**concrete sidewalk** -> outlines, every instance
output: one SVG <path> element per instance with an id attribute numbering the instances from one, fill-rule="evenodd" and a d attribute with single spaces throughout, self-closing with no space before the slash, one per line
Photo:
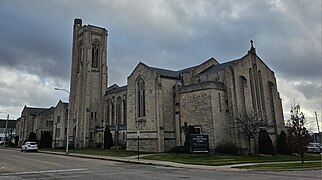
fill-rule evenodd
<path id="1" fill-rule="evenodd" d="M 86 158 L 104 160 L 114 161 L 118 162 L 133 163 L 138 164 L 151 165 L 169 167 L 184 168 L 195 169 L 208 170 L 212 170 L 217 171 L 215 170 L 226 171 L 250 171 L 246 169 L 243 169 L 233 168 L 238 166 L 236 165 L 215 166 L 201 165 L 195 165 L 179 163 L 164 161 L 151 160 L 141 159 L 142 157 L 151 155 L 152 154 L 148 154 L 140 155 L 140 159 L 138 161 L 137 156 L 120 157 L 110 156 L 90 155 L 86 154 L 74 153 L 65 154 L 65 152 L 44 151 L 41 150 L 37 152 L 43 153 L 59 155 L 66 156 L 75 157 Z M 249 165 L 247 164 L 241 164 L 243 165 Z M 240 164 L 239 164 L 240 167 L 242 165 Z"/>
<path id="2" fill-rule="evenodd" d="M 110 156 L 105 156 L 93 155 L 74 153 L 65 154 L 65 152 L 43 151 L 40 150 L 39 152 L 43 153 L 59 155 L 66 156 L 75 157 L 86 158 L 104 160 L 115 161 L 117 162 L 134 163 L 138 164 L 151 165 L 169 167 L 183 168 L 196 169 L 205 170 L 220 171 L 241 172 L 250 171 L 254 171 L 249 169 L 245 169 L 237 168 L 241 166 L 246 166 L 262 164 L 269 164 L 288 163 L 297 163 L 300 161 L 279 162 L 256 163 L 235 164 L 231 165 L 215 166 L 201 165 L 197 165 L 178 163 L 166 161 L 162 161 L 152 160 L 141 159 L 142 157 L 151 155 L 152 154 L 148 154 L 140 155 L 140 159 L 138 161 L 137 156 L 120 157 Z M 305 161 L 308 162 L 312 162 L 310 161 Z"/>

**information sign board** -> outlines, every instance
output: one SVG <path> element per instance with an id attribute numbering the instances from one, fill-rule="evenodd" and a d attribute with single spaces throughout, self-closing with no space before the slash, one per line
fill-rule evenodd
<path id="1" fill-rule="evenodd" d="M 209 144 L 208 135 L 202 134 L 190 134 L 189 137 L 190 153 L 208 153 L 209 151 Z"/>

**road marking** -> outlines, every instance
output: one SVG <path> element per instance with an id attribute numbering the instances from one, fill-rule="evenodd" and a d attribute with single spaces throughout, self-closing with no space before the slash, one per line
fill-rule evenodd
<path id="1" fill-rule="evenodd" d="M 73 178 L 83 177 L 87 175 L 83 174 L 82 175 L 78 175 L 66 176 L 58 176 L 54 177 L 54 178 L 54 179 L 60 179 Z M 28 177 L 29 180 L 42 180 L 53 179 L 52 177 L 38 177 L 34 178 L 29 179 Z"/>
<path id="2" fill-rule="evenodd" d="M 0 176 L 18 175 L 36 174 L 49 173 L 69 172 L 84 171 L 89 169 L 84 169 L 84 168 L 82 169 L 72 169 L 58 170 L 54 170 L 38 171 L 23 172 L 11 173 L 0 173 Z"/>
<path id="3" fill-rule="evenodd" d="M 270 176 L 285 177 L 293 178 L 314 179 L 318 179 L 320 180 L 321 177 L 306 175 L 298 175 L 294 174 L 296 175 L 290 174 L 283 174 L 271 172 L 251 172 L 248 174 L 252 174 L 257 175 L 255 174 Z"/>

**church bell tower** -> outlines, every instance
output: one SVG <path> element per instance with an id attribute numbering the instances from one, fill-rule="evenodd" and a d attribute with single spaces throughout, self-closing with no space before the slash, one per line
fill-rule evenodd
<path id="1" fill-rule="evenodd" d="M 71 71 L 70 94 L 69 119 L 70 119 L 69 130 L 69 139 L 74 146 L 80 148 L 87 147 L 91 147 L 95 145 L 95 140 L 99 134 L 98 133 L 96 128 L 100 125 L 103 119 L 103 106 L 104 96 L 106 92 L 107 84 L 107 38 L 108 34 L 107 29 L 90 25 L 82 25 L 82 19 L 75 19 L 73 27 L 72 59 Z"/>

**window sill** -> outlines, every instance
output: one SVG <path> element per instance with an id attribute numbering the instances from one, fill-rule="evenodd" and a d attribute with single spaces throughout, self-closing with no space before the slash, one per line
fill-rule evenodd
<path id="1" fill-rule="evenodd" d="M 139 117 L 141 118 L 137 118 L 136 121 L 137 122 L 146 122 L 146 117 Z"/>
<path id="2" fill-rule="evenodd" d="M 99 72 L 99 69 L 97 68 L 92 68 L 91 71 L 94 72 Z"/>

